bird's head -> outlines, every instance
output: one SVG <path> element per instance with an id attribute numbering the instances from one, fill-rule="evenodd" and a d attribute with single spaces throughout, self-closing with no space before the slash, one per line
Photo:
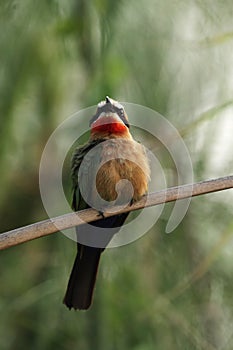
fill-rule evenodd
<path id="1" fill-rule="evenodd" d="M 106 95 L 106 99 L 98 104 L 96 114 L 91 118 L 90 123 L 91 131 L 92 135 L 110 134 L 121 135 L 127 133 L 129 128 L 129 123 L 128 118 L 123 106 L 118 102 L 114 100 L 107 96 Z"/>

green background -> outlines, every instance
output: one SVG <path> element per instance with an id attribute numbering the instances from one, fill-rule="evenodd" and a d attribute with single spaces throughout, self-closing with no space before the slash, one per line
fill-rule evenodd
<path id="1" fill-rule="evenodd" d="M 47 140 L 54 129 L 72 113 L 97 103 L 108 95 L 118 100 L 141 104 L 156 110 L 174 124 L 184 138 L 192 158 L 195 181 L 232 174 L 232 157 L 233 135 L 232 110 L 233 14 L 232 1 L 204 0 L 172 1 L 132 0 L 54 1 L 37 0 L 8 1 L 0 1 L 0 228 L 2 232 L 47 218 L 40 196 L 38 174 L 41 155 Z M 166 234 L 165 229 L 173 204 L 166 205 L 160 220 L 144 237 L 132 244 L 116 249 L 108 249 L 102 257 L 93 306 L 88 312 L 76 312 L 66 309 L 62 301 L 75 252 L 75 244 L 59 233 L 11 248 L 0 253 L 0 346 L 1 350 L 18 349 L 122 349 L 148 350 L 153 349 L 233 349 L 233 285 L 232 192 L 227 191 L 193 199 L 185 219 L 173 233 Z M 169 186 L 176 185 L 176 172 L 173 162 L 165 151 L 161 160 L 166 172 Z"/>

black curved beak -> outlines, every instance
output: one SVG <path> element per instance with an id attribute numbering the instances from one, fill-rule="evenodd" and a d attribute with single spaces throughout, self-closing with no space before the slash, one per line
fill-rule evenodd
<path id="1" fill-rule="evenodd" d="M 105 103 L 110 103 L 111 105 L 111 101 L 109 97 L 107 95 L 105 101 L 107 102 Z"/>

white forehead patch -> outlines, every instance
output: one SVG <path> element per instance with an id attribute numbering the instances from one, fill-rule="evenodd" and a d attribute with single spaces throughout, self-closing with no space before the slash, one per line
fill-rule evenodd
<path id="1" fill-rule="evenodd" d="M 103 107 L 106 103 L 105 99 L 104 101 L 99 102 L 98 104 L 98 108 Z"/>
<path id="2" fill-rule="evenodd" d="M 117 101 L 107 96 L 107 97 L 110 101 L 112 105 L 119 109 L 124 109 L 122 105 Z M 98 108 L 103 107 L 107 103 L 109 103 L 105 101 L 107 100 L 105 100 L 101 101 L 98 105 Z"/>

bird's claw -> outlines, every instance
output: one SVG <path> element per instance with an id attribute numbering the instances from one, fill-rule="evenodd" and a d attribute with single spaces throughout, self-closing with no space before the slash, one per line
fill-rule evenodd
<path id="1" fill-rule="evenodd" d="M 100 216 L 104 219 L 105 218 L 104 213 L 103 211 L 98 211 L 98 216 Z"/>
<path id="2" fill-rule="evenodd" d="M 129 206 L 132 206 L 135 202 L 136 201 L 132 198 L 130 201 Z"/>

